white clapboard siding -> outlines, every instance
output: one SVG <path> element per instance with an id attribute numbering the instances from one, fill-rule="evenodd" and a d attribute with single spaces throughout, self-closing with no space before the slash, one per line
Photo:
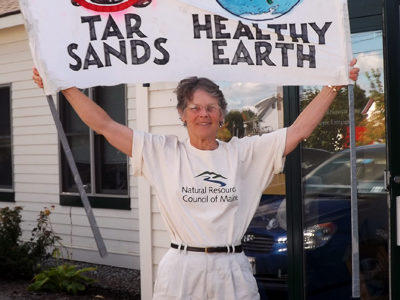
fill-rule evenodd
<path id="1" fill-rule="evenodd" d="M 187 133 L 180 120 L 176 108 L 176 95 L 173 93 L 177 83 L 152 83 L 149 88 L 140 87 L 136 94 L 144 98 L 142 99 L 137 99 L 136 106 L 137 114 L 140 115 L 139 128 L 148 129 L 151 133 L 160 134 L 167 134 L 175 135 L 182 139 L 187 138 Z M 158 265 L 162 257 L 169 248 L 170 240 L 164 222 L 161 217 L 155 196 L 154 191 L 148 190 L 146 198 L 150 202 L 148 211 L 145 205 L 139 206 L 145 209 L 139 213 L 141 218 L 147 218 L 151 221 L 147 223 L 141 220 L 141 224 L 151 226 L 150 238 L 147 236 L 141 237 L 141 243 L 146 243 L 146 245 L 141 245 L 141 251 L 146 251 L 146 259 L 151 260 L 151 264 L 147 261 L 141 265 L 141 292 L 144 297 L 151 297 L 152 287 L 157 271 Z M 143 186 L 142 191 L 146 191 L 145 184 L 140 182 Z M 144 104 L 139 101 L 147 101 Z"/>
<path id="2" fill-rule="evenodd" d="M 26 165 L 44 165 L 48 164 L 51 165 L 55 163 L 53 162 L 58 160 L 58 155 L 54 155 L 49 155 L 48 157 L 41 155 L 34 155 L 36 156 L 30 155 L 16 155 L 14 161 L 15 164 Z M 58 183 L 58 180 L 55 180 L 51 183 Z M 49 183 L 49 181 L 43 181 L 41 182 L 45 182 Z"/>
<path id="3" fill-rule="evenodd" d="M 8 40 L 8 42 L 9 43 L 0 45 L 0 55 L 7 55 L 5 54 L 15 53 L 23 51 L 29 51 L 29 46 L 27 41 L 22 34 L 19 37 L 20 40 Z M 16 27 L 12 29 L 7 29 L 15 32 L 16 31 L 14 30 L 18 28 Z M 18 34 L 15 36 L 13 37 L 18 37 Z"/>
<path id="4" fill-rule="evenodd" d="M 157 213 L 161 212 L 159 211 L 159 207 L 157 203 L 157 199 L 155 195 L 152 195 L 151 201 L 152 213 Z"/>
<path id="5" fill-rule="evenodd" d="M 85 261 L 139 269 L 139 230 L 138 187 L 137 180 L 130 175 L 129 182 L 132 210 L 92 209 L 109 254 L 108 258 L 101 258 L 98 253 L 96 245 L 84 208 L 60 206 L 60 179 L 59 158 L 60 152 L 56 128 L 45 97 L 42 90 L 36 87 L 31 78 L 32 74 L 33 61 L 31 57 L 26 33 L 23 25 L 1 26 L 0 33 L 0 85 L 10 85 L 12 101 L 12 125 L 13 163 L 15 203 L 0 203 L 0 207 L 11 206 L 23 206 L 22 218 L 23 238 L 29 238 L 33 227 L 36 223 L 39 212 L 45 208 L 53 208 L 50 218 L 54 231 L 63 238 L 63 245 L 69 246 L 73 259 Z M 127 110 L 128 126 L 136 127 L 136 85 L 129 85 L 127 89 Z M 53 96 L 56 103 L 58 98 Z"/>
<path id="6" fill-rule="evenodd" d="M 150 109 L 150 120 L 152 120 L 151 126 L 156 126 L 175 125 L 179 126 L 180 123 L 179 116 L 175 107 L 164 107 L 160 108 Z"/>
<path id="7" fill-rule="evenodd" d="M 106 228 L 102 228 L 101 233 L 104 239 L 108 241 L 118 242 L 123 238 L 127 242 L 136 244 L 131 248 L 134 249 L 137 247 L 138 231 L 126 231 Z M 54 231 L 61 235 L 67 236 L 69 237 L 65 239 L 64 243 L 68 243 L 71 241 L 70 236 L 75 237 L 80 237 L 86 238 L 92 236 L 91 229 L 85 226 L 69 226 L 58 224 L 52 224 Z M 76 244 L 71 246 L 77 246 Z"/>
<path id="8" fill-rule="evenodd" d="M 46 115 L 48 116 L 42 116 L 22 117 L 17 117 L 13 118 L 12 123 L 13 121 L 13 127 L 27 127 L 26 124 L 30 124 L 30 126 L 45 125 L 50 125 L 54 126 L 54 122 L 52 116 L 50 115 Z"/>
<path id="9" fill-rule="evenodd" d="M 16 191 L 23 193 L 24 192 L 29 193 L 35 193 L 42 194 L 40 193 L 58 195 L 59 191 L 58 186 L 58 184 L 54 184 L 43 182 L 39 183 L 15 183 L 14 187 Z"/>
<path id="10" fill-rule="evenodd" d="M 26 60 L 28 61 L 23 61 L 11 62 L 4 66 L 5 67 L 0 68 L 0 74 L 4 74 L 6 75 L 9 73 L 7 72 L 16 71 L 23 71 L 32 67 L 32 61 L 30 60 Z M 21 52 L 21 54 L 26 53 L 28 52 L 25 51 L 23 52 Z"/>
<path id="11" fill-rule="evenodd" d="M 47 194 L 39 193 L 41 194 L 36 194 L 29 192 L 26 193 L 20 192 L 18 194 L 18 203 L 16 203 L 20 206 L 26 206 L 32 209 L 31 207 L 36 204 L 38 205 L 36 210 L 35 208 L 36 213 L 43 209 L 46 205 L 46 207 L 57 204 L 59 203 L 58 196 L 57 198 L 52 194 Z M 40 174 L 36 176 L 44 176 Z M 28 176 L 31 178 L 34 176 Z M 55 176 L 51 175 L 49 175 L 53 177 Z"/>
<path id="12" fill-rule="evenodd" d="M 33 93 L 32 94 L 29 98 L 30 98 L 30 101 L 25 101 L 21 91 L 20 96 L 20 98 L 16 98 L 16 99 L 13 104 L 14 108 L 25 108 L 38 107 L 42 106 L 43 107 L 47 107 L 47 103 L 44 98 L 36 98 L 32 99 Z M 14 96 L 16 97 L 19 95 L 15 91 Z M 40 91 L 40 95 L 36 95 L 41 97 L 42 91 L 38 90 Z M 14 86 L 15 90 L 17 88 L 15 84 Z M 25 92 L 26 91 L 22 92 L 25 93 Z"/>
<path id="13" fill-rule="evenodd" d="M 28 134 L 30 135 L 19 135 L 21 136 L 14 135 L 13 138 L 13 144 L 16 145 L 53 145 L 57 143 L 57 135 L 55 134 L 40 134 L 32 135 Z"/>
<path id="14" fill-rule="evenodd" d="M 13 85 L 16 91 L 20 91 L 22 92 L 25 90 L 29 90 L 33 93 L 40 93 L 38 94 L 42 95 L 42 93 L 40 89 L 37 89 L 35 84 L 31 78 L 30 79 L 23 81 L 14 82 Z M 40 102 L 41 100 L 43 104 L 47 102 L 46 101 L 45 98 L 40 98 Z M 30 100 L 34 100 L 36 99 L 32 99 Z"/>
<path id="15" fill-rule="evenodd" d="M 48 208 L 50 208 L 52 212 L 50 216 L 50 221 L 54 224 L 87 227 L 89 230 L 87 218 L 84 212 L 79 214 L 79 215 L 75 213 L 75 208 L 63 206 L 59 206 L 56 204 L 52 207 L 51 203 L 46 203 Z M 119 230 L 125 234 L 128 231 L 136 232 L 137 228 L 135 222 L 131 222 L 129 218 L 137 217 L 139 211 L 135 210 L 130 214 L 125 214 L 124 218 L 119 217 L 111 217 L 98 213 L 97 209 L 93 211 L 100 229 L 108 229 Z M 26 217 L 23 221 L 31 221 L 36 219 L 40 210 L 44 209 L 43 203 L 38 202 L 22 202 L 24 208 L 23 213 Z"/>
<path id="16" fill-rule="evenodd" d="M 56 129 L 54 125 L 36 125 L 38 126 L 27 127 L 14 127 L 13 130 L 13 135 L 16 136 L 20 136 L 28 134 L 30 135 L 39 134 L 55 134 L 57 133 Z"/>
<path id="17" fill-rule="evenodd" d="M 50 155 L 58 151 L 58 145 L 45 145 L 47 146 L 39 145 L 30 145 L 28 146 L 24 145 L 18 146 L 14 145 L 13 150 L 14 155 L 32 155 L 35 153 L 40 153 L 43 155 Z M 24 130 L 24 128 L 16 128 L 14 125 L 13 130 L 14 132 L 18 130 Z M 35 127 L 30 127 L 33 128 Z"/>
<path id="18" fill-rule="evenodd" d="M 51 174 L 57 176 L 59 172 L 58 167 L 57 165 L 20 165 L 14 164 L 14 178 L 18 183 L 18 174 L 30 174 L 34 176 L 38 174 Z"/>

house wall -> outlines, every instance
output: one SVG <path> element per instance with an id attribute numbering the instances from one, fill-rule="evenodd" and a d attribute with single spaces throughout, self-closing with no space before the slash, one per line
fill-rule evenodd
<path id="1" fill-rule="evenodd" d="M 0 28 L 0 85 L 7 84 L 11 85 L 12 111 L 12 141 L 15 203 L 0 202 L 0 207 L 11 206 L 23 206 L 22 219 L 23 239 L 29 239 L 31 227 L 35 224 L 40 210 L 54 206 L 50 218 L 55 233 L 62 238 L 62 244 L 66 247 L 65 256 L 75 260 L 132 268 L 141 269 L 142 299 L 150 299 L 159 261 L 168 248 L 170 242 L 156 202 L 156 197 L 148 184 L 142 178 L 136 178 L 130 173 L 129 181 L 132 210 L 92 209 L 109 254 L 106 258 L 100 258 L 84 208 L 59 206 L 60 184 L 60 151 L 56 129 L 45 97 L 42 91 L 35 86 L 31 78 L 33 62 L 31 57 L 26 33 L 21 19 L 13 16 L 13 23 L 6 27 L 3 19 Z M 158 83 L 145 87 L 138 85 L 127 85 L 127 118 L 129 127 L 157 134 L 174 134 L 183 139 L 187 136 L 186 130 L 181 124 L 176 109 L 176 96 L 172 93 L 177 83 Z M 53 95 L 56 102 L 57 98 Z"/>
<path id="2" fill-rule="evenodd" d="M 83 208 L 59 206 L 60 182 L 59 157 L 60 150 L 58 144 L 57 132 L 45 97 L 42 91 L 35 86 L 31 78 L 33 62 L 31 57 L 26 33 L 23 25 L 14 25 L 10 27 L 1 27 L 0 32 L 0 84 L 7 84 L 11 85 L 12 109 L 12 142 L 15 203 L 0 203 L 0 207 L 19 205 L 23 207 L 23 237 L 28 239 L 32 227 L 36 222 L 39 211 L 46 207 L 55 206 L 50 218 L 54 230 L 62 239 L 63 245 L 67 247 L 72 259 L 139 269 L 140 265 L 139 256 L 139 223 L 137 178 L 130 178 L 131 210 L 92 209 L 109 253 L 108 258 L 102 259 L 97 252 L 96 244 Z M 128 86 L 128 125 L 134 127 L 136 118 L 136 86 Z"/>

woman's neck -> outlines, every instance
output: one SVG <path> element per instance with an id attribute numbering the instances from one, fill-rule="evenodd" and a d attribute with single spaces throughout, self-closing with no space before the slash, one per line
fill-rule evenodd
<path id="1" fill-rule="evenodd" d="M 218 143 L 216 139 L 196 139 L 190 138 L 190 144 L 194 147 L 200 150 L 213 150 L 217 149 L 219 144 Z"/>

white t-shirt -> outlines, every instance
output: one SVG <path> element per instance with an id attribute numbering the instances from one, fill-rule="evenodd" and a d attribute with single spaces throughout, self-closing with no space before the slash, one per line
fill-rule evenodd
<path id="1" fill-rule="evenodd" d="M 154 187 L 158 200 L 159 209 L 169 231 L 172 243 L 198 247 L 214 247 L 240 244 L 242 238 L 258 206 L 261 195 L 272 179 L 273 175 L 282 171 L 284 163 L 284 153 L 286 138 L 286 128 L 265 135 L 240 138 L 234 138 L 227 143 L 218 140 L 219 146 L 214 150 L 200 150 L 192 146 L 189 140 L 181 142 L 176 136 L 163 136 L 135 131 L 132 151 L 134 175 L 143 175 L 150 183 Z"/>

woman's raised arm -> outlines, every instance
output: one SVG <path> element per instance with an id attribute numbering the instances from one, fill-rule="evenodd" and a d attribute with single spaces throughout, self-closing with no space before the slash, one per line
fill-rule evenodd
<path id="1" fill-rule="evenodd" d="M 321 121 L 337 94 L 337 90 L 341 90 L 342 86 L 333 87 L 325 86 L 321 91 L 300 114 L 292 125 L 288 128 L 287 133 L 285 150 L 284 155 L 286 156 L 295 149 L 300 142 L 309 137 L 317 126 Z M 349 75 L 349 78 L 356 82 L 358 77 L 359 69 L 353 67 L 356 63 L 356 59 L 353 59 L 350 64 L 351 68 Z"/>
<path id="2" fill-rule="evenodd" d="M 120 151 L 130 156 L 132 152 L 133 130 L 124 125 L 115 122 L 104 110 L 88 97 L 76 88 L 70 88 L 62 91 L 63 94 L 78 115 L 84 123 L 97 133 L 102 135 L 106 138 L 108 142 Z M 33 79 L 39 87 L 43 88 L 43 82 L 36 68 L 33 68 Z"/>

